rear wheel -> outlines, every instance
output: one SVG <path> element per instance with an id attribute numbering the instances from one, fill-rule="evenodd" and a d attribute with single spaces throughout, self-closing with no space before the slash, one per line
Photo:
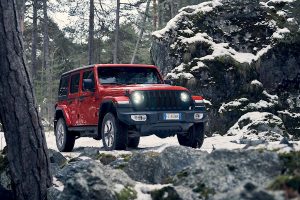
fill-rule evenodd
<path id="1" fill-rule="evenodd" d="M 63 118 L 61 118 L 57 121 L 55 133 L 56 138 L 56 142 L 58 150 L 61 152 L 68 152 L 72 151 L 75 143 L 75 135 L 68 131 L 67 128 L 65 121 Z"/>
<path id="2" fill-rule="evenodd" d="M 188 133 L 184 134 L 177 134 L 178 141 L 180 145 L 185 146 L 186 146 L 194 148 L 199 148 L 202 146 L 204 139 L 204 124 L 202 123 L 198 123 L 200 124 L 195 124 L 191 127 L 189 128 Z"/>
<path id="3" fill-rule="evenodd" d="M 103 145 L 105 149 L 109 151 L 114 150 L 126 150 L 127 144 L 127 129 L 128 129 L 126 125 L 118 120 L 113 113 L 107 113 L 104 117 L 103 119 L 101 132 Z"/>
<path id="4" fill-rule="evenodd" d="M 137 148 L 139 144 L 140 140 L 140 137 L 129 137 L 128 140 L 128 147 L 133 148 Z"/>

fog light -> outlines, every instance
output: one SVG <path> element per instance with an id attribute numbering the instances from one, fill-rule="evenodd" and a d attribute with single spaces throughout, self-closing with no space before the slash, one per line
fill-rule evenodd
<path id="1" fill-rule="evenodd" d="M 203 119 L 203 115 L 204 117 L 203 113 L 196 113 L 195 112 L 194 117 L 195 120 L 199 120 Z"/>
<path id="2" fill-rule="evenodd" d="M 134 121 L 146 121 L 147 120 L 147 116 L 145 115 L 131 115 L 131 119 Z"/>

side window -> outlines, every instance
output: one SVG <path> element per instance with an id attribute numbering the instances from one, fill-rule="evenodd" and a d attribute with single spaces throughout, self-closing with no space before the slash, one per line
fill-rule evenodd
<path id="1" fill-rule="evenodd" d="M 92 84 L 89 89 L 83 82 L 82 87 L 82 91 L 95 91 L 95 87 L 94 72 L 91 70 L 87 71 L 86 70 L 83 74 L 83 80 L 88 79 L 92 80 Z M 91 88 L 93 89 L 90 89 Z"/>
<path id="2" fill-rule="evenodd" d="M 68 92 L 69 78 L 69 76 L 63 76 L 60 81 L 59 89 L 58 94 L 59 97 L 62 97 L 67 96 Z"/>
<path id="3" fill-rule="evenodd" d="M 78 93 L 79 87 L 80 78 L 80 74 L 79 73 L 71 76 L 70 92 L 72 94 L 74 93 Z"/>

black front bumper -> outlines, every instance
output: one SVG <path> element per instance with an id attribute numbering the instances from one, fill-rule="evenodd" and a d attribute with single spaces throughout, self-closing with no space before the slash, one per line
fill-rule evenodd
<path id="1" fill-rule="evenodd" d="M 142 136 L 146 136 L 154 134 L 162 138 L 174 135 L 177 133 L 185 132 L 189 131 L 187 130 L 196 123 L 203 123 L 207 121 L 207 115 L 205 111 L 205 107 L 199 107 L 194 109 L 185 111 L 136 111 L 131 108 L 118 108 L 117 111 L 118 119 L 127 125 L 135 127 L 136 131 Z M 180 113 L 181 117 L 179 120 L 168 120 L 164 119 L 164 113 Z M 147 115 L 147 121 L 135 121 L 131 119 L 131 115 Z M 199 120 L 194 120 L 194 113 L 203 113 L 203 118 Z"/>

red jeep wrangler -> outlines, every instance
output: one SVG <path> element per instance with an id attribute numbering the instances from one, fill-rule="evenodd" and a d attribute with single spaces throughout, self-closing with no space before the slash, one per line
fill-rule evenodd
<path id="1" fill-rule="evenodd" d="M 178 140 L 181 145 L 197 148 L 201 147 L 204 139 L 204 123 L 206 119 L 205 108 L 202 96 L 191 96 L 190 92 L 185 88 L 166 84 L 159 72 L 157 67 L 149 65 L 125 64 L 100 64 L 76 69 L 63 74 L 61 77 L 58 95 L 58 101 L 55 106 L 54 126 L 57 146 L 60 151 L 72 151 L 76 138 L 83 137 L 92 137 L 98 140 L 102 139 L 105 150 L 124 150 L 126 147 L 137 148 L 141 136 L 148 136 L 154 134 L 161 138 L 177 135 Z"/>

